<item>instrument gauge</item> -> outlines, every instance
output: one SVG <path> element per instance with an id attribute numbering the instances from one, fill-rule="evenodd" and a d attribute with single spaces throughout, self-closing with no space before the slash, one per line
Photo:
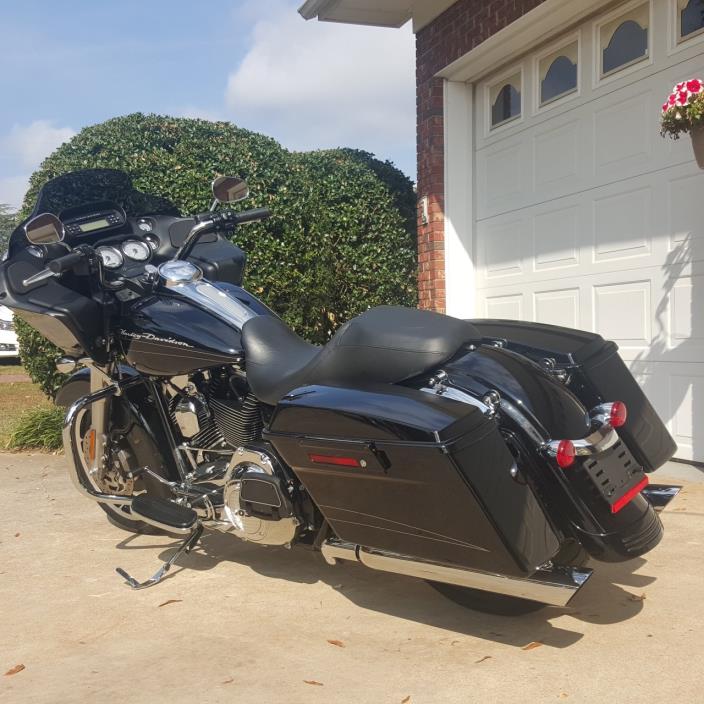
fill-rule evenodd
<path id="1" fill-rule="evenodd" d="M 152 223 L 149 219 L 143 218 L 138 221 L 137 225 L 139 229 L 143 232 L 147 233 L 152 231 L 153 227 Z"/>
<path id="2" fill-rule="evenodd" d="M 102 246 L 97 248 L 96 252 L 100 257 L 105 268 L 110 269 L 116 269 L 122 266 L 124 260 L 121 252 L 117 248 L 109 246 Z"/>
<path id="3" fill-rule="evenodd" d="M 157 238 L 152 235 L 145 238 L 147 243 L 151 249 L 152 251 L 156 251 L 158 249 L 159 245 Z"/>
<path id="4" fill-rule="evenodd" d="M 145 243 L 138 240 L 127 240 L 122 245 L 122 251 L 127 258 L 137 261 L 146 261 L 150 255 L 150 247 Z"/>

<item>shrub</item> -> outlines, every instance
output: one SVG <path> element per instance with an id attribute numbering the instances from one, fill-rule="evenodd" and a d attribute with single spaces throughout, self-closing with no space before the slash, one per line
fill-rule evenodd
<path id="1" fill-rule="evenodd" d="M 324 343 L 339 324 L 369 307 L 383 303 L 416 305 L 415 200 L 411 182 L 389 162 L 382 162 L 365 152 L 344 149 L 303 153 L 290 153 L 272 139 L 227 123 L 151 115 L 133 114 L 86 128 L 55 151 L 32 176 L 23 211 L 27 215 L 41 185 L 52 177 L 81 168 L 118 168 L 130 174 L 137 189 L 166 197 L 187 214 L 206 210 L 211 198 L 209 183 L 216 174 L 231 173 L 247 178 L 251 195 L 242 208 L 268 207 L 275 213 L 270 220 L 240 228 L 233 239 L 249 255 L 244 285 L 280 314 L 302 336 L 313 342 Z M 21 354 L 30 374 L 50 396 L 63 379 L 52 367 L 60 352 L 22 322 L 17 327 Z"/>
<path id="2" fill-rule="evenodd" d="M 7 444 L 7 449 L 31 449 L 58 450 L 62 445 L 62 427 L 66 409 L 48 405 L 38 407 L 25 412 L 18 419 L 9 437 Z"/>

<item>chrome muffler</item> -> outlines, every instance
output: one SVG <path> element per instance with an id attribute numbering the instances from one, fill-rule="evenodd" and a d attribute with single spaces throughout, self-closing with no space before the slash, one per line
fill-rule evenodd
<path id="1" fill-rule="evenodd" d="M 531 575 L 524 578 L 490 573 L 446 565 L 401 555 L 378 549 L 368 548 L 330 538 L 321 545 L 321 553 L 328 564 L 335 565 L 338 560 L 357 561 L 372 569 L 476 589 L 539 602 L 556 606 L 566 606 L 570 600 L 591 576 L 593 570 L 573 567 L 555 567 L 548 569 L 539 569 Z"/>

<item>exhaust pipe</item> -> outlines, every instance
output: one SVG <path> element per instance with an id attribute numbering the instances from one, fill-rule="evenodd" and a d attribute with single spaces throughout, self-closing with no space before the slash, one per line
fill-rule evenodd
<path id="1" fill-rule="evenodd" d="M 338 560 L 357 561 L 372 569 L 476 589 L 539 602 L 556 606 L 565 606 L 592 574 L 592 570 L 569 567 L 556 567 L 549 569 L 539 569 L 531 575 L 524 578 L 490 573 L 445 565 L 372 548 L 368 548 L 330 538 L 321 545 L 321 553 L 328 564 L 335 565 Z"/>

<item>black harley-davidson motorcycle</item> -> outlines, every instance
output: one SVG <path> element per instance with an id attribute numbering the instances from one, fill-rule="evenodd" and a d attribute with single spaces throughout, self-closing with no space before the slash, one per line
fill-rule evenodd
<path id="1" fill-rule="evenodd" d="M 71 478 L 80 493 L 98 503 L 113 522 L 131 531 L 159 530 L 184 535 L 183 544 L 152 578 L 140 583 L 118 568 L 127 583 L 137 589 L 156 584 L 180 555 L 194 548 L 204 530 L 215 530 L 265 546 L 305 546 L 321 552 L 326 562 L 357 561 L 370 568 L 426 579 L 453 598 L 491 593 L 532 603 L 564 606 L 591 575 L 584 561 L 625 561 L 650 551 L 660 540 L 664 529 L 655 510 L 675 495 L 677 487 L 648 485 L 648 475 L 673 455 L 675 443 L 617 353 L 617 345 L 588 332 L 526 322 L 494 320 L 461 320 L 427 311 L 390 306 L 374 307 L 343 325 L 323 348 L 308 344 L 242 285 L 245 254 L 229 241 L 239 225 L 269 217 L 268 210 L 217 209 L 246 197 L 249 189 L 241 179 L 219 176 L 212 185 L 216 201 L 209 212 L 186 218 L 166 199 L 138 192 L 123 172 L 91 169 L 56 177 L 41 188 L 32 214 L 11 236 L 8 253 L 0 266 L 0 301 L 66 353 L 56 364 L 61 372 L 73 372 L 55 399 L 68 408 L 63 437 Z"/>

